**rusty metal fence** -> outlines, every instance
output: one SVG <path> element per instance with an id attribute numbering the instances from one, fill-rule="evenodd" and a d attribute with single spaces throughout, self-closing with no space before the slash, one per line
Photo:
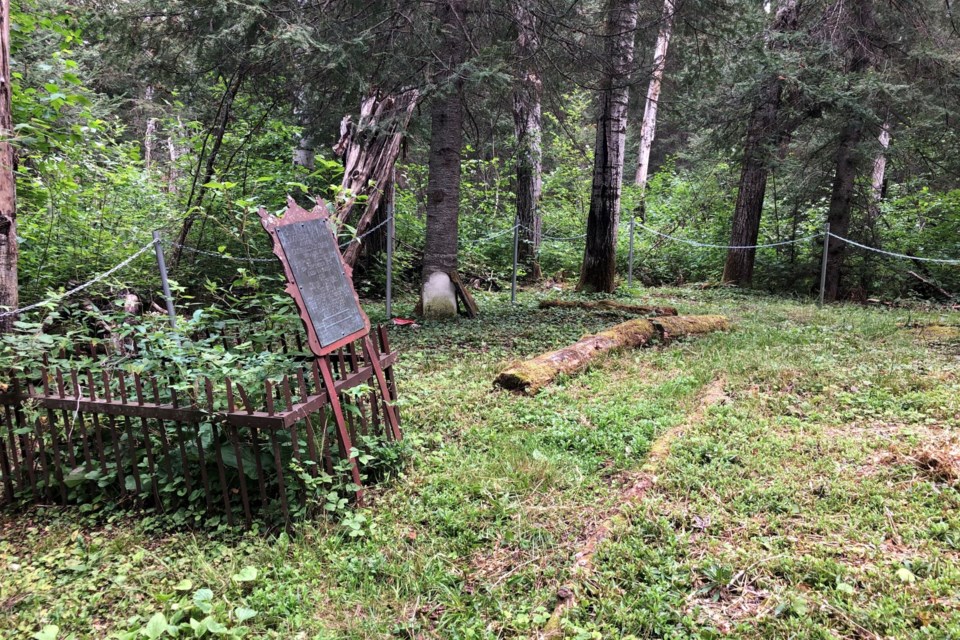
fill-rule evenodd
<path id="1" fill-rule="evenodd" d="M 45 363 L 37 370 L 10 376 L 6 389 L 0 392 L 0 507 L 13 507 L 31 502 L 70 504 L 109 501 L 166 512 L 188 504 L 205 504 L 205 512 L 220 514 L 229 524 L 281 517 L 286 524 L 310 510 L 310 492 L 318 486 L 350 487 L 362 496 L 352 466 L 371 436 L 381 440 L 398 441 L 401 432 L 385 418 L 398 397 L 393 369 L 397 354 L 391 351 L 386 330 L 380 326 L 374 339 L 348 344 L 329 357 L 338 399 L 345 410 L 349 441 L 329 418 L 330 397 L 316 358 L 303 357 L 296 368 L 277 382 L 266 380 L 254 390 L 225 378 L 216 382 L 204 377 L 185 386 L 175 375 L 127 373 L 118 368 L 80 369 Z M 376 394 L 374 358 L 383 367 L 388 394 Z"/>

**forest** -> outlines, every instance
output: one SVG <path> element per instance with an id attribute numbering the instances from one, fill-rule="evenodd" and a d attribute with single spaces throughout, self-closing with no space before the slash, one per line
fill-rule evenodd
<path id="1" fill-rule="evenodd" d="M 272 637 L 277 638 L 950 638 L 960 628 L 960 153 L 960 18 L 945 0 L 0 0 L 0 481 L 0 638 Z M 274 224 L 326 218 L 365 328 L 323 348 Z"/>
<path id="2" fill-rule="evenodd" d="M 163 230 L 174 280 L 189 295 L 209 299 L 203 285 L 222 290 L 274 272 L 275 264 L 251 262 L 268 252 L 253 221 L 258 205 L 281 210 L 289 193 L 304 202 L 317 195 L 335 203 L 345 240 L 377 227 L 379 195 L 395 188 L 397 286 L 413 292 L 432 271 L 460 269 L 464 279 L 497 289 L 510 279 L 513 227 L 517 224 L 521 282 L 559 275 L 586 291 L 614 292 L 632 260 L 637 282 L 647 285 L 716 282 L 794 295 L 813 295 L 819 284 L 823 226 L 860 244 L 919 258 L 896 259 L 830 238 L 826 290 L 829 300 L 917 297 L 945 300 L 958 290 L 957 176 L 958 34 L 950 3 L 798 3 L 741 5 L 736 2 L 664 4 L 581 2 L 324 2 L 59 3 L 30 0 L 11 4 L 10 130 L 17 198 L 2 214 L 17 224 L 5 226 L 3 304 L 14 309 L 91 279 L 149 241 L 151 229 Z M 358 262 L 358 282 L 366 294 L 383 296 L 385 228 L 380 226 L 347 261 Z M 356 166 L 344 177 L 343 126 L 380 139 L 357 144 L 382 160 L 398 158 L 395 176 L 384 166 Z M 123 282 L 147 299 L 157 290 L 156 271 L 143 259 L 124 272 Z M 707 245 L 772 247 L 725 250 L 668 240 L 655 232 Z"/>

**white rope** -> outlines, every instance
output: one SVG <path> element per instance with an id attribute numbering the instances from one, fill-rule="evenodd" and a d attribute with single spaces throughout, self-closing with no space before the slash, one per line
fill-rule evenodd
<path id="1" fill-rule="evenodd" d="M 148 244 L 145 245 L 132 255 L 109 270 L 80 285 L 46 300 L 38 302 L 22 308 L 6 312 L 0 313 L 0 318 L 3 318 L 27 312 L 47 305 L 53 302 L 58 302 L 87 288 L 107 278 L 116 272 L 127 266 L 147 251 L 153 247 L 156 241 L 151 240 Z"/>
<path id="2" fill-rule="evenodd" d="M 797 239 L 773 243 L 735 246 L 704 243 L 665 234 L 649 227 L 641 223 L 636 223 L 637 226 L 660 237 L 698 247 L 707 248 L 745 250 L 751 249 L 768 248 L 795 244 L 808 241 L 823 236 L 823 232 Z"/>
<path id="3" fill-rule="evenodd" d="M 346 242 L 339 245 L 341 249 L 346 247 L 355 242 L 359 243 L 364 238 L 370 235 L 393 219 L 393 214 L 374 227 L 370 229 L 363 234 L 355 237 L 351 239 Z"/>
<path id="4" fill-rule="evenodd" d="M 513 231 L 518 228 L 522 226 L 518 223 L 507 229 L 502 231 L 496 232 L 483 238 L 475 240 L 469 240 L 470 244 L 482 244 L 487 242 L 491 240 L 513 232 Z"/>
<path id="5" fill-rule="evenodd" d="M 230 260 L 246 262 L 258 262 L 263 263 L 274 262 L 277 258 L 258 258 L 240 257 L 217 252 L 208 251 L 195 248 L 174 242 L 169 242 L 170 245 L 193 253 Z M 354 242 L 359 242 L 364 238 L 373 233 L 391 220 L 394 216 L 391 216 L 363 234 L 353 238 L 343 243 L 339 244 L 340 249 L 345 248 Z"/>
<path id="6" fill-rule="evenodd" d="M 949 264 L 960 264 L 960 260 L 952 259 L 943 259 L 929 258 L 914 256 L 887 251 L 865 245 L 835 234 L 831 232 L 829 235 L 834 238 L 863 249 L 893 257 L 936 263 Z"/>
<path id="7" fill-rule="evenodd" d="M 547 235 L 541 232 L 540 236 L 541 240 L 550 241 L 571 241 L 583 239 L 587 237 L 586 233 L 580 235 L 565 237 Z M 519 225 L 524 229 L 534 235 L 535 230 L 525 225 Z"/>
<path id="8" fill-rule="evenodd" d="M 249 262 L 273 262 L 276 258 L 255 258 L 239 257 L 223 253 L 207 251 L 181 244 L 176 242 L 168 241 L 169 245 L 192 253 L 225 259 L 229 260 Z"/>

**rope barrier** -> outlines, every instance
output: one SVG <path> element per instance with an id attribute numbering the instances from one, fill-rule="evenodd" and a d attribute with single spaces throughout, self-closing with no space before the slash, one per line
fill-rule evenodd
<path id="1" fill-rule="evenodd" d="M 522 226 L 518 223 L 505 230 L 497 232 L 482 238 L 475 240 L 469 241 L 473 244 L 482 244 L 487 242 L 491 240 L 513 232 L 513 231 L 518 228 Z"/>
<path id="2" fill-rule="evenodd" d="M 868 246 L 838 235 L 833 233 L 828 233 L 828 235 L 835 239 L 840 240 L 856 247 L 877 253 L 899 258 L 928 262 L 946 264 L 960 264 L 960 260 L 952 259 L 943 259 L 929 258 L 914 256 L 887 251 L 877 248 Z"/>
<path id="3" fill-rule="evenodd" d="M 363 234 L 355 237 L 351 239 L 346 242 L 339 245 L 341 249 L 346 247 L 355 242 L 360 242 L 364 238 L 373 233 L 380 228 L 385 225 L 395 217 L 391 215 L 374 227 L 370 229 Z"/>
<path id="4" fill-rule="evenodd" d="M 665 234 L 638 222 L 636 226 L 656 235 L 671 240 L 702 248 L 730 249 L 743 250 L 775 247 L 801 243 L 824 236 L 823 232 L 792 240 L 779 242 L 753 245 L 745 245 L 735 246 L 704 243 Z"/>
<path id="5" fill-rule="evenodd" d="M 174 242 L 167 242 L 169 246 L 176 247 L 193 253 L 230 260 L 263 263 L 274 262 L 277 258 L 261 258 L 239 257 L 218 252 L 214 252 L 203 250 Z M 343 243 L 339 244 L 340 249 L 345 248 L 354 242 L 359 242 L 364 238 L 370 235 L 394 218 L 391 216 L 359 236 L 357 236 Z"/>
<path id="6" fill-rule="evenodd" d="M 273 262 L 276 258 L 253 258 L 239 257 L 223 253 L 207 251 L 170 241 L 167 241 L 166 244 L 192 253 L 214 257 L 218 257 L 223 259 L 239 261 L 258 262 Z"/>
<path id="7" fill-rule="evenodd" d="M 46 300 L 35 303 L 19 309 L 0 313 L 0 318 L 3 318 L 24 313 L 47 305 L 53 302 L 57 302 L 75 294 L 107 278 L 116 272 L 127 266 L 139 257 L 144 253 L 153 248 L 156 241 L 152 240 L 142 247 L 135 253 L 109 270 L 80 285 Z"/>

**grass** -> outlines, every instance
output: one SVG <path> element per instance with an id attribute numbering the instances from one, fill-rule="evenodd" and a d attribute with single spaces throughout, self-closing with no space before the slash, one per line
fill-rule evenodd
<path id="1" fill-rule="evenodd" d="M 736 330 L 662 348 L 612 354 L 581 375 L 566 377 L 531 398 L 492 391 L 491 381 L 506 362 L 553 348 L 624 319 L 615 313 L 536 309 L 537 293 L 524 294 L 514 309 L 500 296 L 481 296 L 482 320 L 394 330 L 394 342 L 404 351 L 398 371 L 405 431 L 416 453 L 402 474 L 373 490 L 362 537 L 350 538 L 342 524 L 304 523 L 294 538 L 195 531 L 158 533 L 141 519 L 117 514 L 96 523 L 76 510 L 39 508 L 0 520 L 0 638 L 28 638 L 59 627 L 59 638 L 150 637 L 158 615 L 211 620 L 203 629 L 258 638 L 482 638 L 539 636 L 558 601 L 558 588 L 570 582 L 574 554 L 590 530 L 616 510 L 611 536 L 598 546 L 591 576 L 576 583 L 576 605 L 562 616 L 564 637 L 817 638 L 960 637 L 960 497 L 955 465 L 960 459 L 960 345 L 952 333 L 922 335 L 913 325 L 960 322 L 947 312 L 837 306 L 819 310 L 807 303 L 725 291 L 662 289 L 643 291 L 642 301 L 675 305 L 684 313 L 727 313 Z M 722 376 L 729 400 L 686 426 L 659 464 L 656 484 L 641 500 L 622 504 L 622 495 L 658 436 L 687 420 L 703 387 Z"/>

